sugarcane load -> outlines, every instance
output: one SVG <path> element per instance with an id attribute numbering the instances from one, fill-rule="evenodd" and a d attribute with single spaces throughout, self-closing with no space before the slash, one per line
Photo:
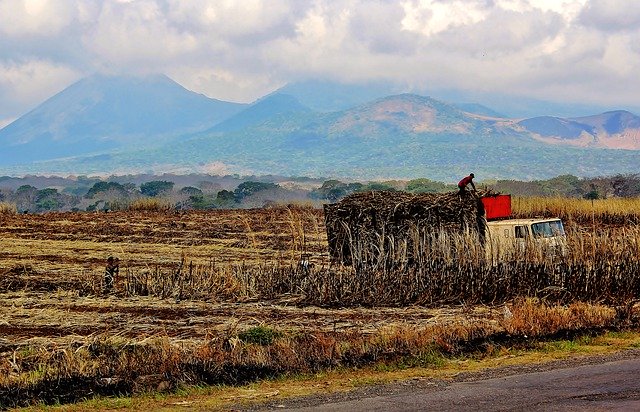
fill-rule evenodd
<path id="1" fill-rule="evenodd" d="M 383 191 L 357 193 L 348 196 L 336 203 L 324 205 L 324 215 L 330 256 L 333 262 L 358 267 L 404 267 L 423 260 L 425 252 L 435 243 L 441 242 L 452 236 L 464 236 L 485 247 L 489 258 L 496 258 L 509 247 L 524 247 L 527 241 L 554 247 L 564 245 L 564 230 L 560 219 L 511 219 L 511 197 L 488 190 L 467 191 L 461 186 L 459 192 L 413 194 L 405 192 Z"/>

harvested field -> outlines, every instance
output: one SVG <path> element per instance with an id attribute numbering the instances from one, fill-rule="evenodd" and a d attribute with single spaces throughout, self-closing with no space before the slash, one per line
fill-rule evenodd
<path id="1" fill-rule="evenodd" d="M 243 381 L 285 372 L 311 371 L 334 366 L 354 365 L 401 356 L 416 356 L 435 349 L 454 353 L 467 342 L 494 336 L 539 336 L 573 330 L 586 330 L 635 324 L 638 316 L 634 304 L 640 296 L 640 230 L 633 226 L 608 226 L 596 234 L 588 226 L 568 225 L 574 254 L 550 271 L 544 262 L 520 263 L 518 276 L 510 276 L 516 266 L 479 268 L 461 263 L 462 256 L 446 257 L 421 272 L 362 274 L 330 264 L 322 210 L 295 207 L 270 209 L 172 213 L 115 212 L 111 213 L 54 213 L 42 215 L 0 214 L 0 407 L 35 401 L 71 401 L 92 395 L 174 388 L 177 384 Z M 112 293 L 104 293 L 102 282 L 108 256 L 120 258 L 120 270 Z M 44 388 L 66 379 L 74 389 L 63 394 Z M 268 345 L 242 334 L 250 330 L 268 337 Z M 550 281 L 564 282 L 565 290 L 539 288 Z M 523 300 L 516 296 L 536 296 L 543 299 Z M 476 273 L 475 282 L 468 283 L 468 273 Z M 534 272 L 536 281 L 524 286 Z"/>

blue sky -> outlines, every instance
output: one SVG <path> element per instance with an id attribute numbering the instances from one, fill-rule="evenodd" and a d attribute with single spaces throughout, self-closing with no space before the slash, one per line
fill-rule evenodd
<path id="1" fill-rule="evenodd" d="M 164 73 L 191 90 L 224 100 L 249 102 L 291 81 L 318 78 L 347 82 L 390 81 L 408 91 L 445 88 L 502 93 L 561 102 L 594 104 L 615 108 L 640 105 L 640 3 L 632 0 L 345 0 L 189 0 L 0 0 L 0 126 L 5 125 L 80 78 L 93 73 Z"/>

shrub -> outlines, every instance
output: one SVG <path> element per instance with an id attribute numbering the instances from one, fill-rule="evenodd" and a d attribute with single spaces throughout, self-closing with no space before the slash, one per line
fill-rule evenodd
<path id="1" fill-rule="evenodd" d="M 266 326 L 257 326 L 249 329 L 238 334 L 238 338 L 242 341 L 246 343 L 251 343 L 260 345 L 265 346 L 272 344 L 274 340 L 281 336 L 281 333 Z"/>
<path id="2" fill-rule="evenodd" d="M 6 202 L 0 202 L 0 214 L 16 214 L 17 212 L 17 208 L 15 204 Z"/>
<path id="3" fill-rule="evenodd" d="M 165 211 L 169 211 L 173 209 L 173 205 L 166 201 L 154 198 L 142 198 L 134 201 L 128 206 L 128 210 L 133 211 L 154 211 L 158 212 Z"/>

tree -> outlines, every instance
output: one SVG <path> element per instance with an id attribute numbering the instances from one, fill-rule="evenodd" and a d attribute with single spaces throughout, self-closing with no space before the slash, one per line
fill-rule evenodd
<path id="1" fill-rule="evenodd" d="M 217 193 L 216 197 L 215 202 L 216 207 L 221 208 L 232 208 L 237 205 L 236 200 L 235 193 L 231 191 L 226 190 L 222 190 Z"/>
<path id="2" fill-rule="evenodd" d="M 547 194 L 574 197 L 579 197 L 583 195 L 582 184 L 581 180 L 577 177 L 572 175 L 561 175 L 543 182 L 543 186 Z"/>
<path id="3" fill-rule="evenodd" d="M 38 192 L 38 189 L 33 186 L 29 185 L 23 185 L 17 188 L 13 199 L 16 204 L 17 209 L 21 212 L 35 209 L 35 203 Z"/>
<path id="4" fill-rule="evenodd" d="M 203 195 L 203 191 L 195 187 L 190 186 L 186 186 L 186 187 L 181 188 L 178 193 L 179 195 L 188 196 L 199 196 Z"/>
<path id="5" fill-rule="evenodd" d="M 140 190 L 143 195 L 151 197 L 155 197 L 173 191 L 174 182 L 164 181 L 150 181 L 140 185 Z"/>
<path id="6" fill-rule="evenodd" d="M 261 182 L 248 181 L 242 183 L 235 189 L 234 194 L 235 201 L 239 203 L 244 199 L 258 192 L 278 188 L 279 186 L 273 183 Z"/>
<path id="7" fill-rule="evenodd" d="M 621 197 L 629 197 L 638 196 L 640 193 L 640 175 L 634 174 L 622 175 L 620 174 L 613 177 L 611 181 L 611 185 L 612 187 L 614 196 Z"/>
<path id="8" fill-rule="evenodd" d="M 455 190 L 455 188 L 448 186 L 441 182 L 433 181 L 429 179 L 422 178 L 412 180 L 407 183 L 406 190 L 412 193 L 441 193 L 450 190 Z"/>
<path id="9" fill-rule="evenodd" d="M 118 197 L 125 198 L 128 196 L 128 192 L 126 188 L 121 184 L 116 182 L 107 182 L 101 181 L 95 183 L 88 191 L 85 195 L 85 198 L 92 199 L 97 196 L 109 194 L 110 197 Z"/>
<path id="10" fill-rule="evenodd" d="M 393 186 L 385 183 L 377 182 L 369 182 L 369 183 L 356 190 L 357 191 L 396 191 L 396 188 Z"/>
<path id="11" fill-rule="evenodd" d="M 58 193 L 58 190 L 54 188 L 45 188 L 47 189 L 39 190 L 37 193 L 35 201 L 35 205 L 36 211 L 49 211 L 58 210 L 64 205 L 64 201 L 62 198 L 62 194 Z"/>
<path id="12" fill-rule="evenodd" d="M 312 191 L 309 196 L 312 198 L 334 202 L 352 193 L 362 190 L 363 186 L 361 183 L 351 183 L 347 184 L 337 180 L 328 180 L 323 183 L 321 187 Z"/>

